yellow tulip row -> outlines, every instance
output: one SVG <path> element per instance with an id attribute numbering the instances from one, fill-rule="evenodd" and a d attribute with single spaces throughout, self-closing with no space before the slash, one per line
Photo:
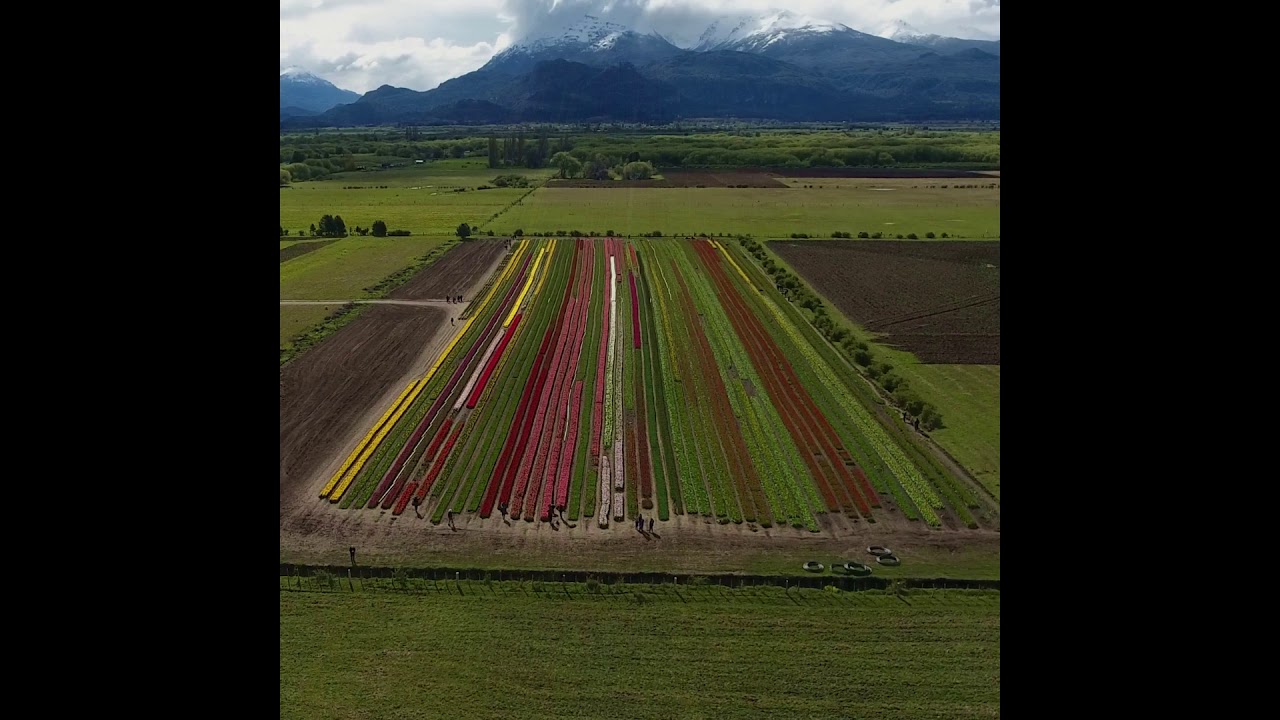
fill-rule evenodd
<path id="1" fill-rule="evenodd" d="M 757 292 L 760 291 L 749 278 L 734 259 L 728 249 L 722 246 L 717 242 L 713 240 L 712 243 L 715 247 L 722 251 L 728 260 L 748 285 L 750 287 Z"/>
<path id="2" fill-rule="evenodd" d="M 489 301 L 494 295 L 521 260 L 521 253 L 528 241 L 522 238 L 512 254 L 511 258 L 508 262 L 502 273 L 490 288 L 489 292 L 480 304 L 476 306 L 477 310 L 486 306 Z M 476 313 L 471 313 L 472 318 Z"/>
<path id="3" fill-rule="evenodd" d="M 548 249 L 544 258 L 544 266 L 545 270 L 542 277 L 540 278 L 537 287 L 533 290 L 536 297 L 540 292 L 542 287 L 550 273 L 550 258 L 557 244 L 557 239 L 552 238 Z"/>
<path id="4" fill-rule="evenodd" d="M 335 503 L 339 502 L 372 454 L 377 449 L 384 438 L 413 403 L 426 385 L 431 376 L 430 372 L 428 375 L 411 384 L 411 390 L 388 421 L 383 425 L 352 466 L 330 497 L 330 502 Z"/>
<path id="5" fill-rule="evenodd" d="M 378 430 L 384 426 L 389 418 L 401 405 L 406 397 L 414 388 L 419 381 L 415 380 L 410 382 L 393 403 L 380 418 L 370 429 L 346 459 L 340 468 L 320 492 L 319 498 L 326 498 L 348 471 L 352 464 L 368 444 Z"/>
<path id="6" fill-rule="evenodd" d="M 534 278 L 541 263 L 544 258 L 544 249 L 539 249 L 538 253 L 535 257 L 531 271 L 526 278 L 524 285 L 512 306 L 510 311 L 504 321 L 503 326 L 504 328 L 508 327 L 514 317 L 520 309 L 522 303 L 532 284 Z"/>
<path id="7" fill-rule="evenodd" d="M 328 496 L 331 502 L 338 502 L 390 430 L 413 403 L 476 318 L 474 313 L 459 329 L 452 340 L 425 376 L 411 383 L 367 434 L 321 493 L 320 498 Z M 486 297 L 477 307 L 482 310 L 514 267 L 524 243 L 523 239 L 513 258 Z"/>

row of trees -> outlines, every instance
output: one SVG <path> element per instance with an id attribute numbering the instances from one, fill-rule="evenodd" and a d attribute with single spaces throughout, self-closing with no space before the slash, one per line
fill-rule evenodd
<path id="1" fill-rule="evenodd" d="M 344 220 L 338 215 L 324 214 L 318 224 L 312 224 L 309 229 L 311 237 L 345 237 L 349 234 Z M 351 234 L 366 236 L 371 234 L 375 237 L 400 236 L 409 236 L 411 231 L 403 230 L 389 230 L 384 220 L 375 220 L 370 228 L 362 228 L 358 225 L 350 230 Z M 280 224 L 280 237 L 288 237 L 290 231 Z M 304 231 L 299 230 L 298 237 L 304 237 Z"/>
<path id="2" fill-rule="evenodd" d="M 558 177 L 566 179 L 581 176 L 586 179 L 603 180 L 614 178 L 630 180 L 647 180 L 657 173 L 652 163 L 628 157 L 629 162 L 621 164 L 602 154 L 598 154 L 584 163 L 568 152 L 560 152 L 551 157 L 551 164 L 560 170 Z M 637 152 L 631 155 L 639 157 Z"/>
<path id="3" fill-rule="evenodd" d="M 825 305 L 799 278 L 774 261 L 762 245 L 753 239 L 743 237 L 738 242 L 755 257 L 774 280 L 777 288 L 799 306 L 810 311 L 813 316 L 812 325 L 855 363 L 864 369 L 865 373 L 891 396 L 896 405 L 930 431 L 944 427 L 942 416 L 933 405 L 922 400 L 909 386 L 906 380 L 893 373 L 893 366 L 884 362 L 876 362 L 868 344 L 858 339 L 844 327 L 833 320 L 826 312 Z"/>

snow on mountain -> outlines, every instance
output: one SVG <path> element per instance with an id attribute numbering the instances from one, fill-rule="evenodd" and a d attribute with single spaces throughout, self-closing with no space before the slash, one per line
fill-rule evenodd
<path id="1" fill-rule="evenodd" d="M 294 83 L 318 85 L 328 85 L 332 84 L 298 66 L 291 66 L 280 72 L 280 77 Z"/>
<path id="2" fill-rule="evenodd" d="M 701 34 L 695 42 L 689 48 L 700 52 L 727 43 L 740 39 L 751 33 L 758 24 L 760 17 L 752 15 L 742 15 L 740 16 L 724 16 L 714 20 Z"/>
<path id="3" fill-rule="evenodd" d="M 728 18 L 716 21 L 704 34 L 704 40 L 695 49 L 705 50 L 729 48 L 746 51 L 760 51 L 789 37 L 851 31 L 849 27 L 842 24 L 784 10 L 772 10 L 766 15 L 737 18 L 738 22 L 734 23 Z"/>
<path id="4" fill-rule="evenodd" d="M 887 39 L 903 42 L 916 38 L 929 37 L 930 34 L 921 32 L 916 28 L 905 21 L 901 20 L 896 20 L 882 26 L 878 31 L 871 33 Z"/>
<path id="5" fill-rule="evenodd" d="M 591 46 L 601 50 L 609 49 L 619 37 L 630 31 L 627 27 L 589 15 L 585 15 L 580 19 L 568 22 L 559 26 L 547 26 L 535 28 L 511 46 L 508 51 L 534 52 L 560 45 L 574 45 L 579 44 Z"/>
<path id="6" fill-rule="evenodd" d="M 612 65 L 621 62 L 629 62 L 638 67 L 680 53 L 679 49 L 657 33 L 641 34 L 625 26 L 585 14 L 576 20 L 533 27 L 519 40 L 492 58 L 482 69 L 509 74 L 526 72 L 534 67 L 537 62 L 554 59 L 561 59 L 592 65 Z"/>

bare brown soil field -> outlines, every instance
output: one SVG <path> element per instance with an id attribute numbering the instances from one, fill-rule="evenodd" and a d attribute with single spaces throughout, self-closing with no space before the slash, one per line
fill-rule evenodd
<path id="1" fill-rule="evenodd" d="M 429 267 L 429 271 L 419 273 L 387 296 L 393 299 L 416 300 L 442 299 L 454 295 L 464 295 L 464 301 L 466 292 L 486 278 L 497 260 L 503 255 L 506 238 L 485 238 L 460 243 Z"/>
<path id="2" fill-rule="evenodd" d="M 282 512 L 285 499 L 299 492 L 308 492 L 318 468 L 327 464 L 348 445 L 347 438 L 354 432 L 363 433 L 373 422 L 368 417 L 385 395 L 396 396 L 408 382 L 407 374 L 439 330 L 448 331 L 446 308 L 397 305 L 374 305 L 338 332 L 281 369 L 280 428 L 280 473 Z"/>
<path id="3" fill-rule="evenodd" d="M 280 264 L 295 257 L 317 250 L 336 241 L 337 240 L 324 240 L 326 241 L 302 242 L 280 250 Z"/>
<path id="4" fill-rule="evenodd" d="M 589 516 L 553 529 L 550 523 L 503 519 L 496 513 L 488 520 L 467 512 L 454 518 L 457 530 L 416 517 L 411 510 L 398 517 L 387 511 L 374 512 L 342 510 L 304 488 L 295 488 L 299 495 L 286 505 L 282 497 L 280 560 L 284 562 L 347 565 L 349 546 L 357 547 L 360 564 L 507 568 L 689 572 L 798 572 L 800 564 L 809 559 L 867 559 L 867 545 L 888 545 L 903 561 L 902 568 L 876 568 L 879 576 L 972 577 L 971 568 L 998 565 L 1000 534 L 997 523 L 991 529 L 971 530 L 945 516 L 943 529 L 931 529 L 919 521 L 908 521 L 888 503 L 876 524 L 849 518 L 839 513 L 819 514 L 820 533 L 788 527 L 761 528 L 750 523 L 722 524 L 701 516 L 677 515 L 655 524 L 656 536 L 641 536 L 625 521 L 601 530 Z"/>
<path id="5" fill-rule="evenodd" d="M 999 364 L 1000 308 L 999 241 L 981 242 L 924 241 L 824 240 L 820 241 L 773 241 L 769 246 L 848 317 L 869 330 L 885 334 L 884 343 L 913 353 L 924 364 Z"/>
<path id="6" fill-rule="evenodd" d="M 547 187 L 552 188 L 672 188 L 695 187 L 718 187 L 787 188 L 771 173 L 759 171 L 730 170 L 716 171 L 694 170 L 672 170 L 662 171 L 663 180 L 619 180 L 553 179 L 548 182 Z"/>

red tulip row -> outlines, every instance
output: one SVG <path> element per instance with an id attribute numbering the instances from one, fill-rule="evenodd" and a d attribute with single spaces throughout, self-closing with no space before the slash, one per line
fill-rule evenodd
<path id="1" fill-rule="evenodd" d="M 487 487 L 480 511 L 481 517 L 490 517 L 495 502 L 507 503 L 510 493 L 510 484 L 509 479 L 514 465 L 513 460 L 518 463 L 519 453 L 523 453 L 523 443 L 518 441 L 527 415 L 533 389 L 544 365 L 544 358 L 552 334 L 545 333 L 517 406 L 516 412 L 501 451 L 498 463 Z"/>
<path id="2" fill-rule="evenodd" d="M 640 324 L 638 308 L 637 291 L 633 273 L 629 269 L 628 277 L 630 288 L 630 293 L 633 311 L 632 312 L 632 321 L 633 343 L 635 348 L 641 348 L 641 343 Z M 630 244 L 627 248 L 631 249 L 634 260 L 634 249 Z"/>
<path id="3" fill-rule="evenodd" d="M 579 421 L 583 387 L 583 380 L 578 380 L 575 384 L 570 405 L 570 422 L 568 431 L 566 447 L 571 449 L 576 447 L 579 431 Z M 562 465 L 557 486 L 555 505 L 563 510 L 567 505 L 572 466 L 572 452 L 565 453 L 565 460 Z"/>
<path id="4" fill-rule="evenodd" d="M 446 418 L 441 427 L 434 436 L 422 460 L 424 464 L 430 463 L 434 457 L 440 445 L 448 434 L 453 418 Z M 407 480 L 407 476 L 398 479 L 391 489 L 387 492 L 381 505 L 383 510 L 389 509 Z"/>
<path id="5" fill-rule="evenodd" d="M 495 480 L 501 476 L 500 502 L 514 506 L 523 504 L 525 487 L 519 487 L 519 494 L 513 494 L 518 475 L 523 469 L 527 486 L 527 473 L 532 461 L 532 453 L 526 454 L 535 423 L 539 424 L 543 416 L 534 412 L 545 409 L 538 394 L 546 386 L 546 378 L 552 369 L 553 349 L 552 340 L 556 338 L 567 309 L 571 287 L 567 283 L 556 319 L 547 326 L 535 365 L 535 369 L 525 387 L 525 392 L 507 440 L 509 447 L 504 450 L 505 467 L 500 460 L 499 467 L 500 475 L 495 475 Z M 532 402 L 536 398 L 540 400 L 536 403 Z"/>
<path id="6" fill-rule="evenodd" d="M 559 348 L 544 392 L 549 395 L 549 403 L 546 407 L 549 422 L 544 422 L 539 437 L 539 429 L 535 427 L 534 435 L 539 438 L 537 443 L 539 450 L 532 468 L 523 511 L 525 521 L 533 521 L 541 504 L 545 518 L 553 499 L 553 489 L 560 451 L 560 435 L 563 431 L 566 418 L 564 408 L 571 390 L 571 355 L 581 338 L 581 309 L 586 307 L 585 298 L 571 297 L 560 328 Z M 581 243 L 576 243 L 571 278 L 566 284 L 566 294 L 571 293 L 580 286 L 580 264 L 583 255 Z"/>
<path id="7" fill-rule="evenodd" d="M 453 422 L 453 418 L 445 418 L 439 430 L 435 430 L 435 437 L 431 438 L 431 444 L 426 449 L 426 455 L 422 456 L 422 464 L 429 462 L 435 457 L 435 452 L 449 432 L 449 427 Z M 389 510 L 408 478 L 408 472 L 402 478 L 398 478 L 380 503 L 384 510 Z"/>
<path id="8" fill-rule="evenodd" d="M 555 425 L 563 419 L 553 409 L 559 406 L 558 401 L 562 386 L 567 348 L 572 341 L 568 327 L 575 314 L 574 309 L 576 301 L 570 297 L 567 309 L 558 332 L 557 348 L 552 363 L 552 368 L 544 384 L 537 417 L 533 430 L 533 441 L 536 449 L 532 456 L 527 454 L 522 463 L 517 480 L 514 507 L 520 500 L 524 500 L 523 517 L 531 522 L 535 515 L 539 495 L 548 457 L 552 450 Z"/>
<path id="9" fill-rule="evenodd" d="M 398 516 L 403 512 L 418 485 L 416 482 L 411 482 L 406 485 L 394 507 L 393 514 Z"/>
<path id="10" fill-rule="evenodd" d="M 452 449 L 459 435 L 463 428 L 465 421 L 457 423 L 447 442 L 441 451 L 439 458 L 435 461 L 430 471 L 418 489 L 417 494 L 420 500 L 424 498 L 445 465 L 445 461 Z"/>
<path id="11" fill-rule="evenodd" d="M 493 314 L 480 336 L 471 348 L 429 410 L 424 416 L 371 496 L 366 507 L 371 509 L 377 506 L 393 481 L 396 479 L 408 458 L 415 452 L 422 437 L 433 421 L 449 395 L 466 372 L 466 368 L 478 350 L 488 341 L 493 330 L 511 303 L 517 289 L 523 285 L 522 281 L 532 255 L 527 255 L 515 281 L 511 286 L 498 309 Z"/>
<path id="12" fill-rule="evenodd" d="M 551 453 L 544 472 L 535 474 L 535 483 L 540 479 L 542 486 L 541 502 L 534 509 L 540 509 L 539 516 L 543 521 L 548 520 L 556 501 L 556 491 L 561 475 L 567 479 L 573 456 L 573 444 L 565 442 L 571 418 L 575 418 L 572 400 L 574 380 L 580 357 L 589 305 L 587 296 L 590 286 L 590 271 L 594 256 L 590 243 L 583 240 L 582 251 L 576 259 L 577 265 L 575 272 L 576 282 L 570 313 L 567 319 L 569 342 L 556 383 L 556 393 L 553 397 L 552 410 L 555 421 L 551 431 Z M 558 505 L 563 510 L 566 505 L 562 500 Z"/>
<path id="13" fill-rule="evenodd" d="M 851 515 L 855 512 L 870 518 L 870 505 L 879 505 L 879 499 L 864 480 L 858 481 L 840 459 L 841 441 L 797 377 L 789 362 L 729 279 L 719 254 L 707 243 L 697 242 L 694 249 L 702 261 L 725 309 L 752 362 L 779 410 L 784 425 L 791 434 L 816 481 L 831 511 L 842 507 Z"/>
<path id="14" fill-rule="evenodd" d="M 468 398 L 465 407 L 472 410 L 476 405 L 501 357 L 505 349 L 515 332 L 524 313 L 517 313 L 514 317 L 512 322 L 505 332 L 497 348 L 490 358 L 479 381 Z"/>

